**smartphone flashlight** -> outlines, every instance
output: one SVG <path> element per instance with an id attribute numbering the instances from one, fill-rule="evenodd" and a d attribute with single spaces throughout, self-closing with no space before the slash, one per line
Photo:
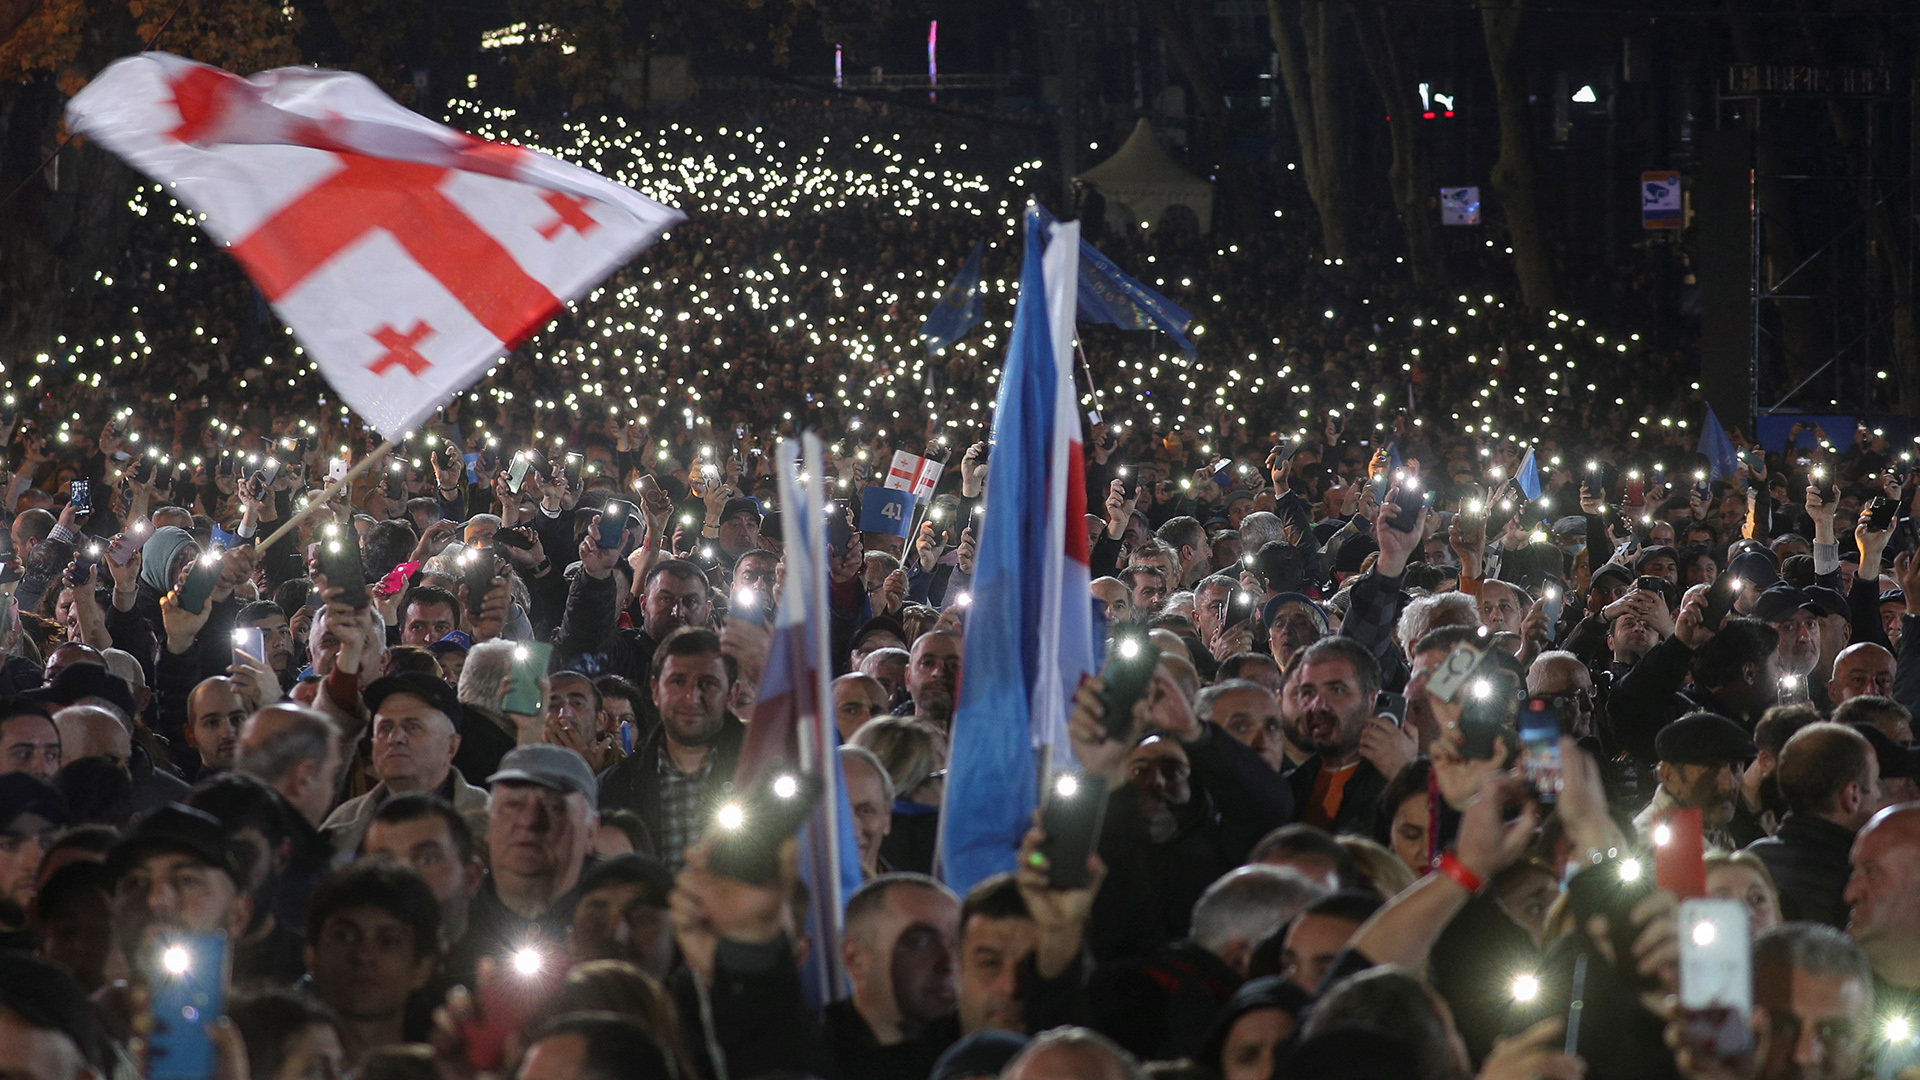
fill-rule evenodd
<path id="1" fill-rule="evenodd" d="M 745 810 L 738 802 L 728 802 L 719 807 L 716 816 L 716 822 L 721 828 L 731 831 L 740 829 L 745 824 Z"/>
<path id="2" fill-rule="evenodd" d="M 1652 835 L 1652 842 L 1657 847 L 1664 847 L 1671 843 L 1673 836 L 1671 826 L 1664 821 L 1655 826 Z"/>
<path id="3" fill-rule="evenodd" d="M 1621 881 L 1627 883 L 1638 881 L 1642 873 L 1642 867 L 1639 859 L 1625 858 L 1620 861 L 1618 868 L 1618 874 Z"/>
<path id="4" fill-rule="evenodd" d="M 1513 999 L 1517 1002 L 1525 1003 L 1534 1001 L 1538 997 L 1541 987 L 1539 978 L 1531 973 L 1524 973 L 1514 977 L 1511 984 L 1511 992 Z"/>
<path id="5" fill-rule="evenodd" d="M 169 974 L 177 977 L 185 974 L 192 968 L 192 953 L 185 947 L 177 944 L 166 947 L 163 951 L 161 958 L 163 968 Z"/>
<path id="6" fill-rule="evenodd" d="M 1063 773 L 1056 777 L 1053 786 L 1056 797 L 1063 799 L 1070 799 L 1076 796 L 1080 789 L 1080 782 L 1077 776 L 1071 773 Z"/>
<path id="7" fill-rule="evenodd" d="M 775 778 L 771 789 L 774 795 L 780 799 L 787 800 L 794 798 L 799 793 L 799 783 L 797 778 L 790 774 L 783 774 Z"/>
<path id="8" fill-rule="evenodd" d="M 517 974 L 528 977 L 539 974 L 544 966 L 544 957 L 538 949 L 530 947 L 523 947 L 514 951 L 511 958 L 512 967 Z"/>
<path id="9" fill-rule="evenodd" d="M 1141 646 L 1139 639 L 1132 637 L 1122 638 L 1116 649 L 1122 658 L 1130 660 L 1136 658 L 1139 654 Z"/>

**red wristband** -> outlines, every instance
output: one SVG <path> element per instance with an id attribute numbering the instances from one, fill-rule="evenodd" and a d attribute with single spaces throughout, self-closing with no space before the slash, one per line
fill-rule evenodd
<path id="1" fill-rule="evenodd" d="M 1448 851 L 1441 856 L 1436 868 L 1438 872 L 1448 877 L 1472 894 L 1477 894 L 1485 884 L 1484 880 L 1457 858 L 1453 851 Z"/>

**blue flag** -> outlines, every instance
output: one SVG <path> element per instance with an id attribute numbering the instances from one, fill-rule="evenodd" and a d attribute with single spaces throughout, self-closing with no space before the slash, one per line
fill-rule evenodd
<path id="1" fill-rule="evenodd" d="M 980 285 L 982 268 L 983 242 L 976 241 L 971 253 L 932 311 L 923 322 L 920 337 L 930 352 L 946 348 L 959 340 L 983 320 L 983 297 Z"/>
<path id="2" fill-rule="evenodd" d="M 1523 495 L 1531 502 L 1539 500 L 1542 489 L 1540 474 L 1534 450 L 1530 448 L 1515 473 L 1514 479 Z"/>
<path id="3" fill-rule="evenodd" d="M 1190 358 L 1197 349 L 1183 332 L 1194 321 L 1190 313 L 1122 271 L 1090 243 L 1082 238 L 1080 245 L 1077 304 L 1078 321 L 1112 324 L 1124 329 L 1159 329 L 1172 337 Z M 1055 220 L 1043 207 L 1038 209 L 1045 223 L 1051 225 Z"/>
<path id="4" fill-rule="evenodd" d="M 1734 477 L 1737 459 L 1734 448 L 1709 403 L 1703 423 L 1697 451 L 1709 461 L 1711 480 L 1730 480 Z"/>
<path id="5" fill-rule="evenodd" d="M 1066 768 L 1065 721 L 1073 690 L 1095 666 L 1093 655 L 1079 427 L 1067 353 L 1072 331 L 1077 225 L 1054 225 L 1030 207 L 1025 217 L 1025 252 L 1014 323 L 994 412 L 986 510 L 976 527 L 980 537 L 965 637 L 966 674 L 959 683 L 948 766 L 946 805 L 966 811 L 942 814 L 939 856 L 943 880 L 959 894 L 993 874 L 1011 870 L 1036 802 L 1040 776 L 1036 746 L 1053 746 L 1055 768 Z"/>

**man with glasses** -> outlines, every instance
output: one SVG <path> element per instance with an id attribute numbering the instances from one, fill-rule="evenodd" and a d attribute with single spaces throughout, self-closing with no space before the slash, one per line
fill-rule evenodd
<path id="1" fill-rule="evenodd" d="M 1571 652 L 1556 650 L 1543 653 L 1533 661 L 1527 676 L 1527 691 L 1530 696 L 1555 699 L 1567 734 L 1577 739 L 1585 739 L 1593 736 L 1594 700 L 1594 686 L 1590 670 Z"/>

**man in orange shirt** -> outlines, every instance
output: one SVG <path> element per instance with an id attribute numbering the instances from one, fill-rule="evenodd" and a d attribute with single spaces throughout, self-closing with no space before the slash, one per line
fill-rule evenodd
<path id="1" fill-rule="evenodd" d="M 1399 754 L 1363 754 L 1363 743 L 1370 739 L 1385 748 L 1399 749 L 1392 737 L 1401 734 L 1390 720 L 1376 718 L 1374 708 L 1381 681 L 1381 669 L 1371 652 L 1354 640 L 1335 636 L 1315 643 L 1303 654 L 1295 691 L 1302 706 L 1300 728 L 1312 753 L 1288 778 L 1295 798 L 1296 819 L 1331 832 L 1371 835 L 1376 803 L 1391 777 L 1372 759 L 1388 762 L 1395 774 L 1405 763 Z M 1378 734 L 1369 734 L 1375 726 L 1384 729 Z"/>

